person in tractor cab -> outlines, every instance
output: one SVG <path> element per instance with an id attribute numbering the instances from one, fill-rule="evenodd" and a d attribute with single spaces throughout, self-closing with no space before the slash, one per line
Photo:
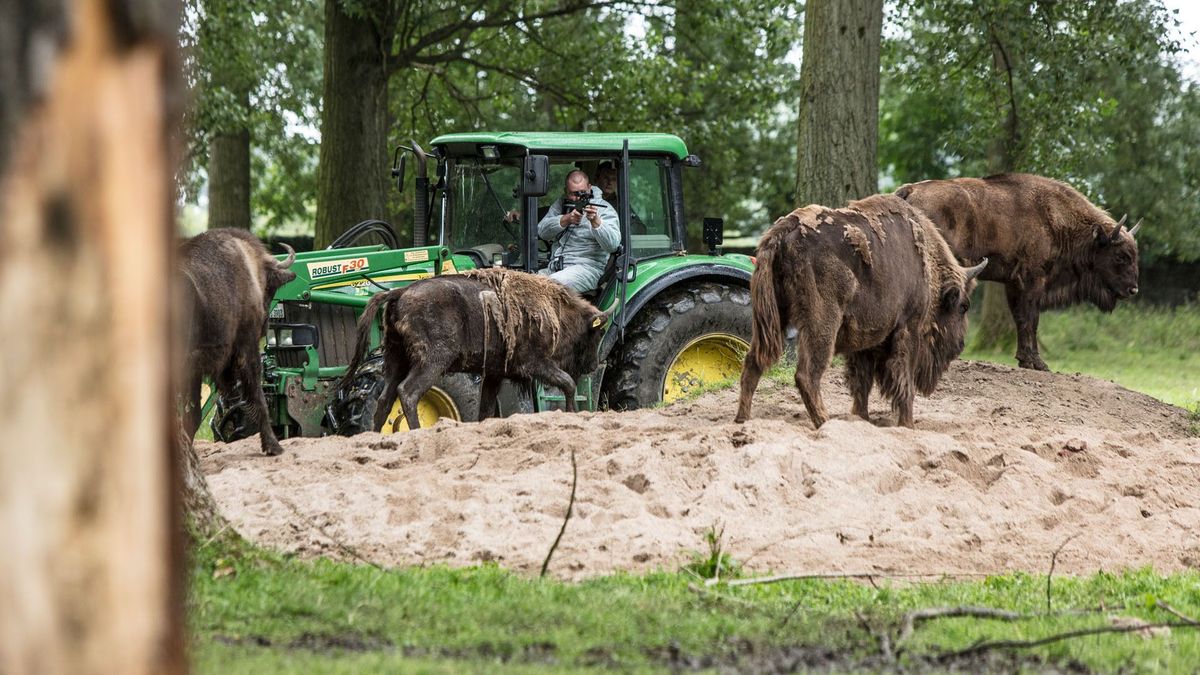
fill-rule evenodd
<path id="1" fill-rule="evenodd" d="M 552 242 L 550 265 L 539 272 L 581 293 L 593 290 L 601 277 L 609 257 L 619 246 L 621 239 L 618 214 L 611 204 L 603 199 L 600 188 L 592 186 L 586 172 L 576 169 L 566 176 L 564 195 L 553 203 L 538 225 L 538 237 Z"/>
<path id="2" fill-rule="evenodd" d="M 601 189 L 603 199 L 611 204 L 618 204 L 617 188 L 618 184 L 618 172 L 615 164 L 609 161 L 599 163 L 596 173 L 596 186 Z M 646 234 L 648 229 L 638 214 L 631 209 L 630 214 L 630 234 Z"/>

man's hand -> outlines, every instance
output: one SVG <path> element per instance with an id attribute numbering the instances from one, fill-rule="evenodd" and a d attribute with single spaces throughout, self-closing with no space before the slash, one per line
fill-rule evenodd
<path id="1" fill-rule="evenodd" d="M 515 210 L 510 210 L 505 214 L 504 219 L 505 223 L 514 223 L 519 219 L 520 215 L 519 211 Z"/>
<path id="2" fill-rule="evenodd" d="M 578 224 L 581 222 L 582 216 L 578 211 L 572 210 L 567 213 L 562 215 L 560 218 L 560 226 L 564 228 L 568 228 Z"/>
<path id="3" fill-rule="evenodd" d="M 598 214 L 597 207 L 590 205 L 585 208 L 585 213 L 587 218 L 591 224 L 592 228 L 595 229 L 599 228 L 601 224 L 601 220 Z"/>

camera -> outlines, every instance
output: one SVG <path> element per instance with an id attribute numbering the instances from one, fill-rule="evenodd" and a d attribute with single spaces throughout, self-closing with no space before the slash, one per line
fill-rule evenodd
<path id="1" fill-rule="evenodd" d="M 582 214 L 588 206 L 600 206 L 590 201 L 592 194 L 590 190 L 579 190 L 568 193 L 570 198 L 564 200 L 563 212 L 564 214 L 576 211 Z"/>

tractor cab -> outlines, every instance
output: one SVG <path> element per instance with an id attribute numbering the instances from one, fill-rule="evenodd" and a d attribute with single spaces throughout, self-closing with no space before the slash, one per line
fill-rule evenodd
<path id="1" fill-rule="evenodd" d="M 617 170 L 616 194 L 605 196 L 621 218 L 622 243 L 591 299 L 606 309 L 617 297 L 613 287 L 623 270 L 626 282 L 632 281 L 639 260 L 683 254 L 686 240 L 681 183 L 681 167 L 699 164 L 677 137 L 664 134 L 475 133 L 445 135 L 434 139 L 430 156 L 436 160 L 436 181 L 416 179 L 418 211 L 423 207 L 433 236 L 422 241 L 423 229 L 416 229 L 414 246 L 437 245 L 446 247 L 470 267 L 500 266 L 534 272 L 547 268 L 552 243 L 538 238 L 537 225 L 555 200 L 562 198 L 566 175 L 576 169 L 586 172 L 593 186 L 601 164 L 607 163 Z M 418 159 L 418 169 L 429 161 L 415 144 L 401 154 L 394 173 L 402 182 L 408 153 Z"/>

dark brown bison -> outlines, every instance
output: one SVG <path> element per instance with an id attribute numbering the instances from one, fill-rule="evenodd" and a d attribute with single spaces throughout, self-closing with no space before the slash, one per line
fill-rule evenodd
<path id="1" fill-rule="evenodd" d="M 183 308 L 183 338 L 185 346 L 185 429 L 193 437 L 200 423 L 200 394 L 202 377 L 210 377 L 223 397 L 236 397 L 239 381 L 249 402 L 251 414 L 260 423 L 262 451 L 268 455 L 280 455 L 282 449 L 269 424 L 265 397 L 261 385 L 261 365 L 259 342 L 265 332 L 268 308 L 275 292 L 297 276 L 289 269 L 295 258 L 294 250 L 283 244 L 289 255 L 284 262 L 277 261 L 260 241 L 247 231 L 235 229 L 213 229 L 183 242 L 179 249 Z"/>
<path id="2" fill-rule="evenodd" d="M 819 428 L 828 417 L 820 394 L 820 379 L 835 352 L 846 356 L 846 380 L 853 398 L 852 413 L 868 420 L 868 398 L 874 382 L 890 399 L 899 425 L 912 427 L 914 392 L 930 395 L 947 366 L 963 349 L 970 293 L 987 260 L 972 268 L 962 268 L 932 223 L 913 207 L 892 195 L 875 195 L 836 210 L 812 204 L 777 220 L 760 240 L 751 285 L 753 322 L 751 346 L 743 365 L 737 423 L 750 417 L 752 397 L 762 373 L 782 355 L 785 333 L 795 332 L 797 360 L 795 382 L 814 425 Z"/>
<path id="3" fill-rule="evenodd" d="M 1088 301 L 1109 313 L 1118 301 L 1138 293 L 1138 249 L 1134 238 L 1141 223 L 1126 231 L 1124 218 L 1117 222 L 1071 187 L 1056 180 L 1029 174 L 1007 174 L 987 177 L 924 181 L 903 186 L 894 193 L 924 212 L 935 223 L 957 256 L 967 260 L 987 257 L 990 263 L 980 279 L 1003 283 L 1018 335 L 1017 359 L 1021 367 L 1047 370 L 1038 350 L 1037 331 L 1040 310 Z"/>
<path id="4" fill-rule="evenodd" d="M 380 308 L 384 310 L 382 322 L 385 386 L 375 413 L 374 428 L 380 430 L 398 395 L 409 429 L 418 429 L 417 402 L 445 372 L 461 372 L 481 375 L 479 420 L 495 413 L 497 392 L 504 378 L 527 382 L 534 377 L 563 391 L 568 411 L 575 411 L 574 394 L 578 377 L 598 368 L 598 347 L 608 316 L 564 286 L 545 277 L 500 269 L 489 269 L 423 279 L 403 288 L 378 293 L 370 299 L 359 321 L 355 354 L 339 387 L 349 385 L 367 348 L 371 326 Z"/>

